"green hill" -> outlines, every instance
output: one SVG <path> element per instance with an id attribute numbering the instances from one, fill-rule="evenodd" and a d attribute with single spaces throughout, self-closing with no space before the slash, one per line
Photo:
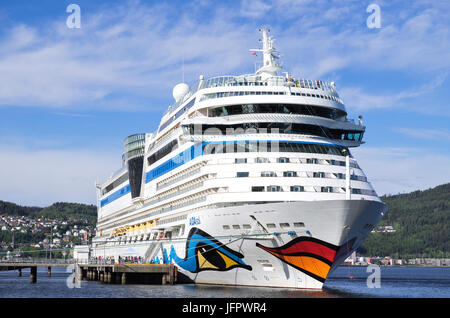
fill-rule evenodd
<path id="1" fill-rule="evenodd" d="M 97 218 L 97 207 L 94 205 L 89 205 L 77 203 L 70 203 L 58 202 L 44 208 L 38 207 L 24 207 L 10 202 L 0 201 L 0 215 L 5 216 L 26 216 L 32 218 L 44 218 L 65 220 L 74 219 L 82 219 L 87 220 L 89 225 L 95 226 Z"/>
<path id="2" fill-rule="evenodd" d="M 388 211 L 377 226 L 392 225 L 396 231 L 392 233 L 371 233 L 361 246 L 358 251 L 361 255 L 368 256 L 389 256 L 397 258 L 410 258 L 419 257 L 442 258 L 450 258 L 450 183 L 426 190 L 389 196 L 383 196 L 381 199 L 388 205 Z"/>
<path id="3" fill-rule="evenodd" d="M 42 208 L 38 207 L 28 207 L 22 206 L 12 203 L 0 200 L 0 215 L 5 216 L 26 216 L 33 215 L 38 212 L 42 210 Z"/>

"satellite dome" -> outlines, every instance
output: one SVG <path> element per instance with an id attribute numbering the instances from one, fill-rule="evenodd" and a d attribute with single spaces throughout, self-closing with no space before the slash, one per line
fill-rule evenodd
<path id="1" fill-rule="evenodd" d="M 181 84 L 177 84 L 173 89 L 173 96 L 176 102 L 180 101 L 189 91 L 189 87 L 188 85 L 184 83 L 179 83 Z"/>

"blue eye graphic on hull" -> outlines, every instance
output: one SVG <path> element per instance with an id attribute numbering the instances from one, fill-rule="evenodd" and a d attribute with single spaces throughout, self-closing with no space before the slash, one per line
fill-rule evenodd
<path id="1" fill-rule="evenodd" d="M 194 227 L 189 233 L 186 244 L 186 253 L 184 259 L 177 256 L 177 255 L 173 246 L 171 246 L 170 256 L 170 260 L 174 260 L 177 265 L 186 270 L 195 273 L 207 270 L 226 271 L 236 268 L 243 268 L 248 270 L 252 270 L 251 266 L 245 264 L 242 260 L 245 256 L 229 248 L 215 239 L 205 232 L 199 229 Z"/>

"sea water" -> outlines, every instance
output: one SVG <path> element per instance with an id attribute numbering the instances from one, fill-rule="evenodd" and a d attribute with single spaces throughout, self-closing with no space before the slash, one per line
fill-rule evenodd
<path id="1" fill-rule="evenodd" d="M 71 270 L 56 267 L 52 268 L 51 277 L 47 277 L 47 267 L 38 267 L 36 284 L 31 284 L 29 278 L 29 269 L 22 269 L 22 277 L 18 277 L 17 271 L 0 271 L 0 298 L 186 298 L 343 298 L 369 297 L 422 298 L 450 298 L 450 267 L 379 267 L 378 285 L 371 284 L 371 273 L 367 267 L 343 266 L 338 268 L 330 275 L 325 284 L 322 291 L 314 291 L 278 288 L 244 287 L 231 287 L 187 284 L 169 285 L 148 285 L 132 284 L 128 285 L 106 284 L 96 281 L 83 281 L 77 286 L 72 283 Z"/>

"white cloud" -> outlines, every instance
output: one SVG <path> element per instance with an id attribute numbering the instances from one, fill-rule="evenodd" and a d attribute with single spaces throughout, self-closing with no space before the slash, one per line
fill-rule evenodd
<path id="1" fill-rule="evenodd" d="M 356 110 L 364 110 L 382 108 L 398 108 L 408 106 L 409 109 L 413 109 L 420 112 L 422 107 L 428 110 L 434 106 L 427 104 L 421 107 L 411 107 L 412 105 L 407 102 L 414 98 L 433 92 L 434 90 L 442 85 L 447 77 L 448 72 L 442 72 L 430 81 L 418 87 L 410 88 L 392 94 L 386 93 L 382 94 L 368 93 L 364 91 L 364 88 L 360 87 L 345 87 L 339 90 L 339 93 L 346 103 L 347 107 Z"/>
<path id="2" fill-rule="evenodd" d="M 329 75 L 333 72 L 347 68 L 364 72 L 364 70 L 391 71 L 395 70 L 419 74 L 438 72 L 450 69 L 450 58 L 449 25 L 447 15 L 448 11 L 440 10 L 437 4 L 430 2 L 426 3 L 427 9 L 421 10 L 407 10 L 401 20 L 398 16 L 400 9 L 388 4 L 381 5 L 382 25 L 381 29 L 367 29 L 365 22 L 368 15 L 360 1 L 347 3 L 339 2 L 319 2 L 312 5 L 305 5 L 300 8 L 289 8 L 288 2 L 283 2 L 279 7 L 278 11 L 285 10 L 291 18 L 287 28 L 278 36 L 279 42 L 278 46 L 283 47 L 286 52 L 295 52 L 295 56 L 287 58 L 287 62 L 302 76 L 318 78 Z M 337 63 L 326 63 L 331 59 L 337 60 Z M 319 68 L 320 64 L 326 64 L 327 67 Z"/>
<path id="3" fill-rule="evenodd" d="M 260 18 L 266 14 L 271 8 L 271 5 L 268 4 L 261 0 L 243 0 L 241 5 L 240 14 L 245 17 L 254 18 Z"/>
<path id="4" fill-rule="evenodd" d="M 450 141 L 450 131 L 447 129 L 434 129 L 414 128 L 396 128 L 398 129 L 393 129 L 396 131 L 410 137 L 419 139 L 432 140 L 438 140 L 443 142 L 448 141 Z"/>
<path id="5" fill-rule="evenodd" d="M 4 54 L 10 54 L 20 50 L 36 43 L 37 39 L 37 35 L 34 29 L 20 23 L 19 25 L 12 27 L 9 33 L 3 41 L 2 45 L 0 48 L 0 56 Z"/>
<path id="6" fill-rule="evenodd" d="M 13 105 L 57 107 L 108 107 L 111 100 L 127 96 L 129 103 L 122 108 L 133 108 L 135 101 L 170 95 L 171 88 L 181 80 L 181 60 L 185 60 L 185 71 L 187 80 L 195 82 L 200 74 L 211 76 L 236 70 L 248 56 L 248 48 L 242 35 L 251 33 L 243 26 L 230 26 L 227 17 L 220 16 L 198 25 L 194 17 L 184 13 L 175 21 L 171 15 L 176 8 L 162 5 L 147 6 L 132 2 L 129 7 L 123 6 L 108 9 L 108 14 L 99 13 L 83 16 L 82 29 L 68 29 L 63 21 L 55 22 L 39 28 L 21 26 L 13 27 L 6 38 L 0 39 L 0 74 L 0 105 Z"/>
<path id="7" fill-rule="evenodd" d="M 95 181 L 102 182 L 114 171 L 120 166 L 120 154 L 113 154 L 82 150 L 48 150 L 30 151 L 26 149 L 2 147 L 0 151 L 0 191 L 2 200 L 28 206 L 48 206 L 55 202 L 75 202 L 91 204 L 96 204 L 96 194 Z"/>
<path id="8" fill-rule="evenodd" d="M 437 185 L 450 182 L 450 156 L 430 149 L 414 148 L 372 147 L 364 146 L 351 151 L 379 195 L 403 193 L 431 188 Z"/>
<path id="9" fill-rule="evenodd" d="M 394 70 L 422 72 L 435 72 L 450 69 L 450 49 L 448 19 L 439 4 L 428 3 L 423 11 L 401 10 L 401 18 L 397 17 L 399 9 L 382 3 L 383 27 L 376 31 L 367 29 L 365 25 L 367 14 L 359 1 L 343 2 L 312 1 L 308 0 L 267 2 L 260 0 L 245 0 L 236 11 L 236 3 L 221 3 L 215 6 L 199 1 L 187 5 L 185 12 L 168 2 L 149 5 L 130 0 L 126 4 L 102 8 L 93 13 L 82 11 L 82 29 L 68 29 L 63 21 L 52 22 L 36 27 L 21 25 L 12 26 L 6 37 L 0 40 L 0 105 L 15 105 L 57 107 L 120 107 L 114 100 L 125 97 L 129 102 L 124 108 L 142 107 L 142 100 L 170 96 L 171 88 L 181 80 L 181 63 L 184 58 L 186 79 L 192 83 L 201 74 L 211 76 L 252 71 L 253 67 L 247 51 L 256 44 L 258 24 L 268 20 L 277 40 L 276 45 L 285 54 L 284 63 L 298 77 L 318 78 L 334 76 L 334 72 L 349 68 L 365 68 L 379 70 Z M 380 104 L 392 104 L 392 98 L 374 99 Z M 354 88 L 355 93 L 364 101 L 364 88 Z M 412 7 L 417 8 L 419 3 L 411 3 Z"/>

